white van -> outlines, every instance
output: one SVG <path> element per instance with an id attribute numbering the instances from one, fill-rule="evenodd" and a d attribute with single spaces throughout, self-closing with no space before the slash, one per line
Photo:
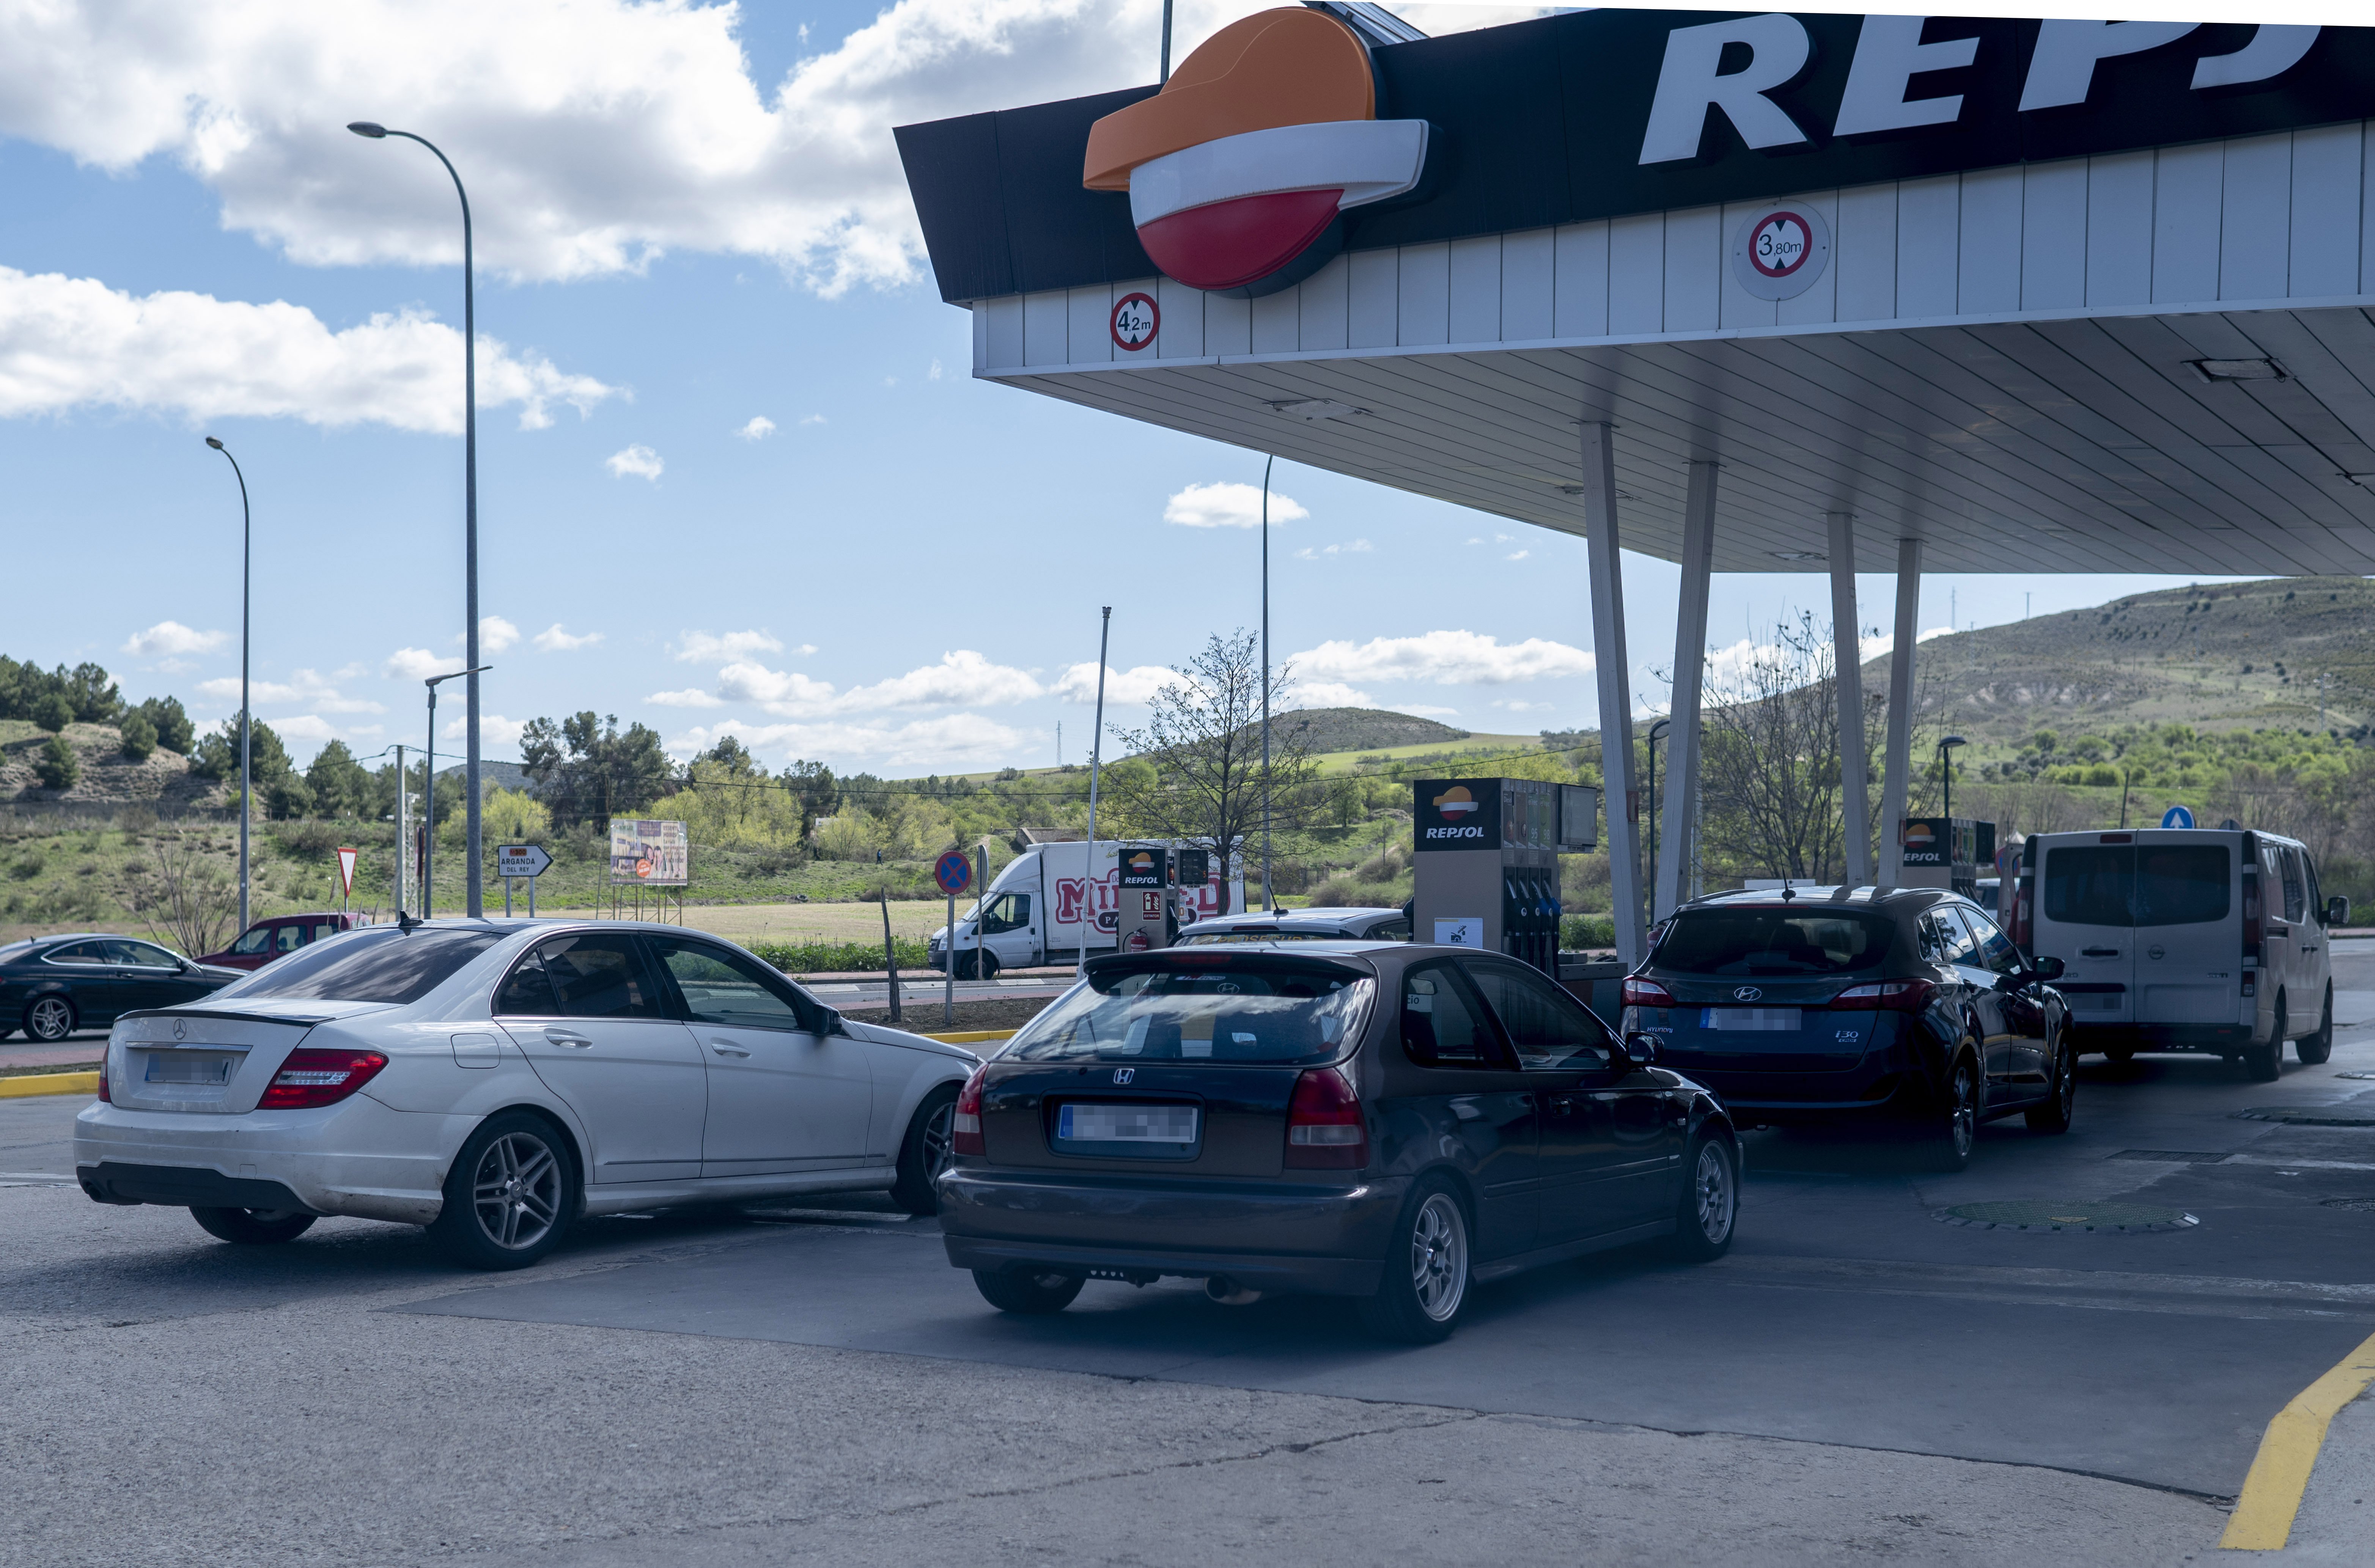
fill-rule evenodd
<path id="1" fill-rule="evenodd" d="M 978 969 L 986 979 L 1002 969 L 1074 961 L 1082 955 L 1116 949 L 1119 901 L 1118 855 L 1123 843 L 1100 839 L 1096 844 L 1096 876 L 1089 875 L 1089 844 L 1084 842 L 1034 843 L 998 873 L 985 897 L 959 915 L 956 931 L 956 967 L 959 977 L 973 978 Z M 1182 890 L 1184 903 L 1199 920 L 1243 909 L 1242 873 L 1224 886 L 1216 856 L 1209 881 L 1202 887 Z M 934 972 L 945 971 L 946 925 L 932 932 L 927 945 Z M 1174 843 L 1171 850 L 1195 846 Z"/>
<path id="2" fill-rule="evenodd" d="M 2015 940 L 2034 956 L 2060 958 L 2065 973 L 2053 985 L 2068 1001 L 2079 1047 L 2123 1063 L 2139 1051 L 2202 1051 L 2243 1063 L 2253 1079 L 2277 1078 L 2285 1039 L 2292 1039 L 2302 1063 L 2322 1063 L 2331 1054 L 2333 1022 L 2328 926 L 2347 922 L 2347 899 L 2322 899 L 2313 859 L 2298 842 L 2253 830 L 2149 830 L 2033 834 L 2024 846 L 2013 923 Z"/>

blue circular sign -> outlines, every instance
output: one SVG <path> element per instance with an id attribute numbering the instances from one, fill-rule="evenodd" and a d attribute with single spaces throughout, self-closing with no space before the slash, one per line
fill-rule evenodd
<path id="1" fill-rule="evenodd" d="M 963 850 L 951 850 L 942 854 L 935 863 L 934 878 L 940 890 L 951 897 L 964 893 L 970 886 L 973 877 L 972 860 Z"/>
<path id="2" fill-rule="evenodd" d="M 2170 806 L 2161 819 L 2161 826 L 2165 829 L 2192 829 L 2195 825 L 2193 815 L 2187 807 L 2180 805 Z"/>

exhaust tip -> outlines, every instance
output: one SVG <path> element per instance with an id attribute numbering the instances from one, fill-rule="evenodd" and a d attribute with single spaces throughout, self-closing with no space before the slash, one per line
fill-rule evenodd
<path id="1" fill-rule="evenodd" d="M 1224 1277 L 1212 1277 L 1206 1280 L 1205 1291 L 1209 1299 L 1220 1304 L 1231 1306 L 1244 1306 L 1252 1304 L 1262 1298 L 1262 1292 L 1242 1287 L 1236 1282 Z"/>

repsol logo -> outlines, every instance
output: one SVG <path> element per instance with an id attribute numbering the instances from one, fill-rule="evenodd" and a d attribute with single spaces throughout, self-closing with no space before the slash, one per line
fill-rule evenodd
<path id="1" fill-rule="evenodd" d="M 1430 827 L 1424 831 L 1424 837 L 1429 840 L 1447 840 L 1463 839 L 1483 840 L 1485 836 L 1483 828 L 1478 826 Z"/>

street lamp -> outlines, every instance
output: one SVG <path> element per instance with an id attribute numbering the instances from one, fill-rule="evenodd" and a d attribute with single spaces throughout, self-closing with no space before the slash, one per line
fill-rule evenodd
<path id="1" fill-rule="evenodd" d="M 1965 737 L 1957 735 L 1944 737 L 1938 744 L 1937 749 L 1939 758 L 1943 790 L 1942 814 L 1949 820 L 1948 831 L 1951 836 L 1951 764 L 1950 749 L 1968 745 Z"/>
<path id="2" fill-rule="evenodd" d="M 428 737 L 424 780 L 424 853 L 421 892 L 422 919 L 430 919 L 433 895 L 433 862 L 435 837 L 434 805 L 435 709 L 439 684 L 458 676 L 474 676 L 492 666 L 479 666 L 424 678 L 427 690 Z M 475 841 L 477 815 L 475 774 L 465 779 L 471 796 L 468 819 L 473 830 L 467 864 L 474 868 L 480 864 Z M 465 877 L 469 892 L 467 905 L 468 918 L 482 917 L 476 873 Z"/>
<path id="3" fill-rule="evenodd" d="M 242 581 L 241 710 L 241 803 L 239 849 L 239 930 L 243 934 L 250 925 L 250 827 L 252 806 L 250 663 L 251 513 L 242 474 L 235 459 L 219 439 L 207 435 L 205 444 L 223 454 L 234 469 L 242 501 Z"/>
<path id="4" fill-rule="evenodd" d="M 389 129 L 373 122 L 359 121 L 347 125 L 351 132 L 371 140 L 395 136 L 418 142 L 436 156 L 453 180 L 461 201 L 465 280 L 466 448 L 466 664 L 471 666 L 467 690 L 466 783 L 467 851 L 474 867 L 481 857 L 480 780 L 480 692 L 478 678 L 479 620 L 478 580 L 478 527 L 476 500 L 475 338 L 472 230 L 467 191 L 449 159 L 432 142 L 411 132 Z M 482 891 L 475 876 L 467 883 L 467 911 L 472 919 L 483 916 Z"/>
<path id="5" fill-rule="evenodd" d="M 1651 912 L 1653 923 L 1660 914 L 1656 906 L 1658 840 L 1659 822 L 1657 776 L 1657 745 L 1661 732 L 1670 728 L 1671 716 L 1656 720 L 1649 728 L 1647 740 L 1648 828 L 1648 882 L 1651 889 Z"/>
<path id="6" fill-rule="evenodd" d="M 1269 516 L 1270 482 L 1275 455 L 1266 456 L 1261 505 L 1261 605 L 1262 712 L 1261 715 L 1263 821 L 1262 874 L 1265 911 L 1274 914 L 1276 906 L 1272 886 L 1271 859 L 1270 693 L 1271 678 L 1269 602 Z M 1166 2 L 1164 55 L 1167 68 L 1169 35 L 1169 6 Z"/>

